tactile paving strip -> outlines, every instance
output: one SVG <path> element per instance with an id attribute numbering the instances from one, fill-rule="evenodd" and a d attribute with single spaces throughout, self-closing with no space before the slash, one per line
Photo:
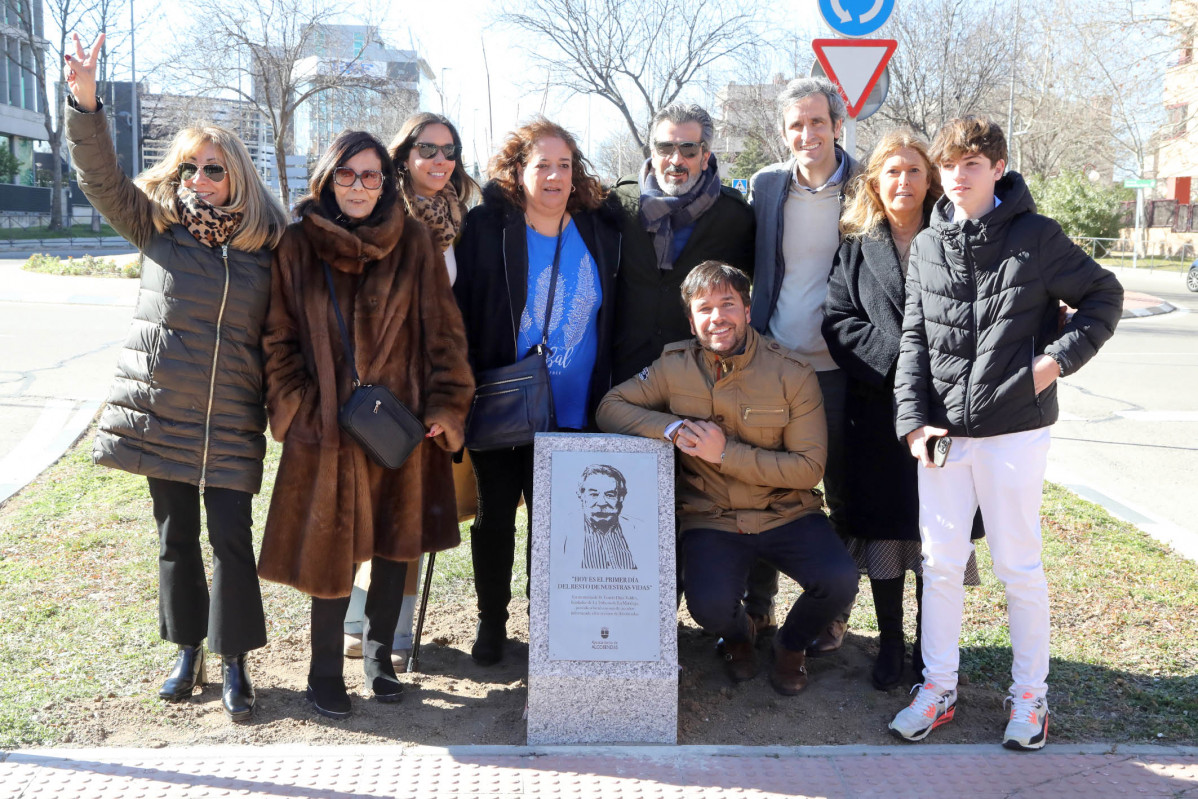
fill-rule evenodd
<path id="1" fill-rule="evenodd" d="M 226 796 L 327 798 L 370 797 L 457 799 L 760 799 L 807 797 L 822 799 L 917 798 L 932 796 L 1005 797 L 1079 796 L 1198 799 L 1198 754 L 1157 752 L 1131 754 L 1009 753 L 996 746 L 992 752 L 976 747 L 917 749 L 872 748 L 762 751 L 747 748 L 721 753 L 677 747 L 511 750 L 509 755 L 496 748 L 402 749 L 397 747 L 274 749 L 84 750 L 25 751 L 9 753 L 0 764 L 0 799 L 75 798 L 207 799 Z"/>

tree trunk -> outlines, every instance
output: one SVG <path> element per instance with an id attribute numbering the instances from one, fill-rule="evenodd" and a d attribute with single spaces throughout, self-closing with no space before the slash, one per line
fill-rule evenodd
<path id="1" fill-rule="evenodd" d="M 286 168 L 286 156 L 285 137 L 281 128 L 276 131 L 275 141 L 276 161 L 279 177 L 279 186 L 280 196 L 285 209 L 290 209 L 291 205 L 289 194 L 289 186 Z"/>
<path id="2" fill-rule="evenodd" d="M 49 229 L 55 231 L 62 230 L 64 226 L 65 183 L 61 159 L 61 136 L 59 131 L 50 136 L 51 164 L 51 186 L 52 190 Z"/>

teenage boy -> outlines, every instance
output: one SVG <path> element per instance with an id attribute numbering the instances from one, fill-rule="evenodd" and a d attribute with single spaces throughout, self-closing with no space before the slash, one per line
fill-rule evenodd
<path id="1" fill-rule="evenodd" d="M 1040 504 L 1051 427 L 1058 415 L 1056 380 L 1080 369 L 1111 336 L 1121 315 L 1123 291 L 1117 280 L 1069 240 L 1055 221 L 1037 214 L 1025 181 L 1015 172 L 1004 174 L 1008 149 L 1000 127 L 986 118 L 968 117 L 951 121 L 938 132 L 929 155 L 940 171 L 945 194 L 936 204 L 929 226 L 913 242 L 907 279 L 905 313 L 896 380 L 897 431 L 924 468 L 919 469 L 920 521 L 923 552 L 923 634 L 924 680 L 912 702 L 888 726 L 903 740 L 920 740 L 953 717 L 956 702 L 964 568 L 969 555 L 971 522 L 980 505 L 996 575 L 1005 585 L 1013 657 L 1010 711 L 1002 745 L 1010 749 L 1033 750 L 1045 745 L 1048 720 L 1049 620 L 1048 591 L 1041 560 Z M 928 447 L 951 442 L 944 466 L 935 466 Z M 1078 310 L 1062 328 L 1058 323 L 1060 300 Z"/>

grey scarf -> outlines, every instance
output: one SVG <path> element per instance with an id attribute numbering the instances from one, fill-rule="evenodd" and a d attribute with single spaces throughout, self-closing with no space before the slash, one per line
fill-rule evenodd
<path id="1" fill-rule="evenodd" d="M 707 166 L 696 185 L 683 196 L 669 196 L 662 191 L 652 167 L 651 159 L 647 159 L 642 167 L 640 181 L 640 221 L 648 233 L 652 236 L 659 270 L 672 270 L 673 264 L 671 257 L 674 231 L 691 225 L 704 213 L 713 207 L 720 194 L 721 187 L 715 155 L 710 154 Z"/>

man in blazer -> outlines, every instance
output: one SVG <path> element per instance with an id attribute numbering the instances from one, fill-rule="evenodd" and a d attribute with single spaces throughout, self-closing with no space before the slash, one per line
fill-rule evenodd
<path id="1" fill-rule="evenodd" d="M 851 181 L 860 165 L 837 144 L 846 114 L 846 106 L 835 85 L 824 78 L 802 78 L 790 82 L 777 98 L 782 134 L 793 155 L 789 160 L 765 167 L 752 177 L 750 198 L 756 221 L 756 248 L 752 309 L 753 327 L 796 353 L 815 370 L 823 396 L 828 429 L 828 452 L 823 488 L 833 526 L 840 530 L 843 513 L 842 487 L 844 475 L 843 451 L 845 379 L 829 353 L 821 331 L 822 308 L 835 255 L 840 243 L 839 216 Z M 750 579 L 748 608 L 766 627 L 777 588 L 777 571 L 761 563 Z M 840 648 L 847 628 L 848 610 L 822 633 L 808 653 L 817 656 Z"/>

